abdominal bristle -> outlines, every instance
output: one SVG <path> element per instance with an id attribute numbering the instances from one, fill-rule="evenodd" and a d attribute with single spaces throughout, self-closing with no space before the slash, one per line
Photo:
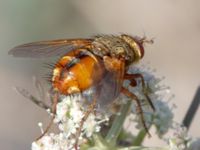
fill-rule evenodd
<path id="1" fill-rule="evenodd" d="M 49 73 L 45 75 L 44 74 L 43 79 L 45 79 L 48 83 L 52 83 L 52 74 Z"/>
<path id="2" fill-rule="evenodd" d="M 45 68 L 53 70 L 55 68 L 55 64 L 53 63 L 44 63 L 43 67 L 45 67 Z"/>

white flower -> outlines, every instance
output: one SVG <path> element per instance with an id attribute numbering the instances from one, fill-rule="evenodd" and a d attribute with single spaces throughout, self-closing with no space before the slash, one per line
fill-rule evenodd
<path id="1" fill-rule="evenodd" d="M 32 143 L 32 150 L 74 150 L 75 136 L 77 132 L 80 127 L 80 124 L 84 116 L 85 112 L 87 109 L 81 103 L 83 100 L 80 94 L 76 94 L 78 95 L 68 96 L 62 96 L 60 97 L 60 101 L 57 105 L 56 114 L 54 122 L 57 124 L 60 131 L 60 133 L 56 134 L 52 134 L 46 135 L 39 140 L 35 142 Z M 83 142 L 85 137 L 91 137 L 94 132 L 99 132 L 101 127 L 99 125 L 108 121 L 108 118 L 106 114 L 96 113 L 95 116 L 92 112 L 83 124 L 83 125 L 79 139 L 79 144 Z"/>
<path id="2" fill-rule="evenodd" d="M 191 145 L 192 141 L 192 138 L 189 136 L 186 128 L 179 125 L 180 124 L 175 124 L 174 127 L 174 132 L 171 138 L 170 137 L 168 141 L 170 149 L 171 150 L 190 150 Z"/>
<path id="3" fill-rule="evenodd" d="M 174 132 L 172 136 L 168 139 L 169 149 L 172 150 L 200 150 L 200 138 L 192 138 L 192 137 L 188 135 L 188 129 L 187 131 L 186 127 L 181 126 L 180 124 L 176 123 L 175 125 L 174 123 L 173 130 Z"/>
<path id="4" fill-rule="evenodd" d="M 71 149 L 72 150 L 73 148 L 73 143 L 69 143 L 72 142 L 66 138 L 62 133 L 58 134 L 51 134 L 43 136 L 40 140 L 37 141 L 32 143 L 32 150 L 67 150 Z"/>
<path id="5" fill-rule="evenodd" d="M 84 124 L 83 129 L 84 131 L 85 129 L 86 137 L 91 137 L 93 132 L 97 131 L 99 131 L 95 129 L 99 127 L 99 125 L 98 127 L 96 120 L 95 122 L 95 117 L 92 113 L 88 118 Z"/>
<path id="6" fill-rule="evenodd" d="M 78 95 L 68 96 L 62 96 L 60 97 L 60 101 L 57 105 L 56 116 L 54 122 L 57 123 L 61 133 L 64 135 L 67 140 L 75 141 L 75 139 L 74 139 L 78 129 L 80 128 L 80 124 L 85 113 L 86 109 L 87 106 L 83 106 L 82 101 L 83 103 L 83 99 L 80 94 L 76 94 Z M 99 132 L 101 127 L 100 128 L 100 124 L 104 123 L 108 121 L 108 118 L 106 114 L 103 114 L 96 112 L 95 116 L 92 112 L 88 117 L 87 119 L 83 124 L 83 126 L 81 130 L 81 134 L 79 138 L 80 139 L 79 142 L 80 144 L 83 140 L 85 135 L 88 139 L 88 137 L 91 137 L 94 132 Z"/>

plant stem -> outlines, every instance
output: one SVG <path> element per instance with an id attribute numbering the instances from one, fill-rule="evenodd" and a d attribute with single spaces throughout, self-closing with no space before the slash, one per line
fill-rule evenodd
<path id="1" fill-rule="evenodd" d="M 134 146 L 130 147 L 122 148 L 116 149 L 119 150 L 170 150 L 170 148 L 166 147 L 144 147 L 138 146 L 140 147 Z"/>
<path id="2" fill-rule="evenodd" d="M 120 133 L 122 128 L 127 115 L 129 111 L 131 105 L 131 101 L 126 102 L 128 103 L 122 105 L 119 112 L 118 111 L 118 116 L 117 114 L 112 124 L 112 126 L 109 131 L 105 139 L 106 139 L 106 141 L 113 144 L 114 146 L 116 143 L 116 141 Z"/>
<path id="3" fill-rule="evenodd" d="M 135 137 L 132 143 L 132 145 L 136 146 L 140 146 L 144 140 L 145 137 L 147 133 L 146 132 L 144 129 L 141 129 L 137 136 Z"/>

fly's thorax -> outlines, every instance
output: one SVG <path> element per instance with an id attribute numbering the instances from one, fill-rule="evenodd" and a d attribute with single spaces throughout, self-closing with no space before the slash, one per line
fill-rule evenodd
<path id="1" fill-rule="evenodd" d="M 118 36 L 102 35 L 104 36 L 97 36 L 92 44 L 93 46 L 93 53 L 96 55 L 101 56 L 99 57 L 110 56 L 116 58 L 121 58 L 125 60 L 126 62 L 126 64 L 131 64 L 133 62 L 134 58 L 134 54 L 131 48 L 123 39 Z"/>
<path id="2" fill-rule="evenodd" d="M 96 36 L 92 44 L 93 48 L 92 49 L 94 54 L 99 56 L 101 57 L 106 56 L 110 56 L 116 58 L 123 58 L 125 61 L 126 62 L 126 66 L 128 66 L 133 63 L 135 63 L 142 59 L 144 55 L 144 49 L 143 44 L 144 42 L 148 43 L 152 43 L 152 40 L 148 41 L 144 36 L 144 38 L 134 37 L 129 35 L 123 34 L 118 36 L 108 35 Z"/>

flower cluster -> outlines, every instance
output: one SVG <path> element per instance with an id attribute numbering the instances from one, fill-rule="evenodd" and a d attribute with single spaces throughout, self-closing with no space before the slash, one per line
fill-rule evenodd
<path id="1" fill-rule="evenodd" d="M 77 95 L 69 96 L 62 96 L 60 97 L 60 101 L 57 105 L 56 114 L 54 121 L 58 126 L 60 133 L 56 134 L 52 134 L 46 135 L 39 140 L 35 142 L 33 142 L 32 146 L 32 150 L 47 150 L 45 149 L 52 150 L 64 150 L 68 149 L 69 150 L 74 148 L 75 141 L 76 139 L 76 134 L 79 128 L 83 117 L 84 117 L 85 109 L 82 104 L 83 99 L 81 95 L 79 94 L 75 94 Z M 93 133 L 98 132 L 99 132 L 101 128 L 100 124 L 105 123 L 110 119 L 104 114 L 96 113 L 95 116 L 92 112 L 86 120 L 83 125 L 79 139 L 79 143 L 84 143 L 87 138 L 91 137 Z"/>
<path id="2" fill-rule="evenodd" d="M 169 149 L 172 150 L 199 150 L 200 148 L 200 139 L 198 138 L 192 138 L 192 137 L 188 135 L 188 132 L 186 128 L 178 124 L 175 124 L 174 127 L 174 132 L 172 136 L 168 139 Z"/>
<path id="3" fill-rule="evenodd" d="M 73 141 L 68 139 L 63 133 L 55 134 L 51 133 L 51 134 L 43 136 L 41 139 L 32 143 L 32 150 L 64 150 L 73 149 Z"/>
<path id="4" fill-rule="evenodd" d="M 59 128 L 62 132 L 66 133 L 66 136 L 69 137 L 74 134 L 75 134 L 80 125 L 80 123 L 82 119 L 84 116 L 85 110 L 87 110 L 87 108 L 83 107 L 82 103 L 83 99 L 81 95 L 79 94 L 75 95 L 74 94 L 73 98 L 70 96 L 64 96 L 60 99 L 63 99 L 57 104 L 57 108 L 55 122 L 59 124 Z M 96 114 L 92 113 L 89 115 L 87 119 L 84 123 L 82 130 L 83 136 L 85 133 L 86 137 L 91 137 L 92 133 L 95 132 L 99 132 L 101 127 L 100 126 L 101 123 L 104 123 L 108 121 L 110 119 L 105 115 L 107 114 L 102 114 L 97 112 Z"/>
<path id="5" fill-rule="evenodd" d="M 78 146 L 86 145 L 91 148 L 102 149 L 102 145 L 108 149 L 118 148 L 118 137 L 121 133 L 125 133 L 122 129 L 124 121 L 127 115 L 133 116 L 132 122 L 136 123 L 136 128 L 140 130 L 144 129 L 141 121 L 141 117 L 137 113 L 137 108 L 135 104 L 129 98 L 122 94 L 114 101 L 113 109 L 116 105 L 116 111 L 114 115 L 111 110 L 104 107 L 102 109 L 98 107 L 92 112 L 90 114 L 81 126 L 82 121 L 88 108 L 88 103 L 91 103 L 91 101 L 87 99 L 87 95 L 91 95 L 92 89 L 91 91 L 87 91 L 86 95 L 77 94 L 69 96 L 60 95 L 59 100 L 56 108 L 56 112 L 54 122 L 58 126 L 59 132 L 57 133 L 49 133 L 44 136 L 39 140 L 32 143 L 32 150 L 73 150 L 76 142 L 77 131 L 81 129 Z M 129 69 L 129 73 L 135 74 L 137 73 L 143 75 L 145 83 L 145 90 L 139 77 L 137 80 L 137 86 L 133 87 L 130 85 L 130 81 L 126 80 L 124 81 L 123 86 L 127 88 L 131 92 L 135 94 L 138 98 L 141 104 L 144 115 L 144 120 L 148 128 L 155 126 L 157 130 L 157 134 L 160 138 L 167 132 L 169 128 L 172 128 L 173 120 L 173 110 L 175 106 L 171 105 L 170 101 L 173 97 L 173 95 L 169 94 L 169 86 L 161 85 L 161 81 L 165 78 L 158 78 L 154 76 L 154 71 L 144 65 L 136 66 L 135 65 Z M 175 150 L 174 147 L 180 148 L 184 142 L 180 140 L 180 136 L 187 140 L 190 144 L 191 140 L 184 135 L 181 129 L 175 138 L 170 138 L 169 143 L 171 149 Z M 45 109 L 49 108 L 49 105 L 47 105 L 33 96 L 28 92 L 21 88 L 15 88 L 18 92 L 32 101 L 39 106 Z M 43 91 L 40 82 L 35 82 L 38 84 L 35 84 L 41 98 L 44 97 Z M 108 124 L 109 120 L 109 129 L 103 132 L 104 137 L 100 134 L 94 134 L 101 131 L 102 125 Z M 151 108 L 146 95 L 148 95 L 154 105 L 156 110 L 154 112 Z M 127 137 L 121 140 L 122 142 L 126 142 L 126 140 L 131 138 L 135 139 L 135 137 L 129 134 L 126 134 Z M 115 116 L 115 119 L 110 119 L 111 116 Z M 198 145 L 198 140 L 193 141 Z M 114 142 L 110 145 L 110 141 Z M 90 145 L 91 142 L 94 145 Z M 140 145 L 142 142 L 140 140 Z M 134 146 L 134 142 L 132 145 Z"/>
<path id="6" fill-rule="evenodd" d="M 144 78 L 146 87 L 145 88 L 146 93 L 149 97 L 153 104 L 155 108 L 155 111 L 152 110 L 144 93 L 144 90 L 140 79 L 138 79 L 137 84 L 137 86 L 135 87 L 128 86 L 128 89 L 136 95 L 141 102 L 142 104 L 142 108 L 144 112 L 144 118 L 146 125 L 150 128 L 153 124 L 156 128 L 157 134 L 160 138 L 161 137 L 167 132 L 169 128 L 172 128 L 174 113 L 173 115 L 173 110 L 175 106 L 173 105 L 170 106 L 169 102 L 174 96 L 169 94 L 171 93 L 170 92 L 169 87 L 165 86 L 166 85 L 161 85 L 161 81 L 164 80 L 164 76 L 163 78 L 159 78 L 155 77 L 154 72 L 155 70 L 150 69 L 150 68 L 143 65 L 144 66 L 135 67 L 130 69 L 130 73 L 135 73 L 142 74 Z M 137 123 L 136 128 L 140 129 L 144 126 L 141 123 L 141 119 L 139 115 L 137 115 L 137 113 L 135 105 L 132 105 L 132 113 L 134 117 L 133 121 Z"/>

